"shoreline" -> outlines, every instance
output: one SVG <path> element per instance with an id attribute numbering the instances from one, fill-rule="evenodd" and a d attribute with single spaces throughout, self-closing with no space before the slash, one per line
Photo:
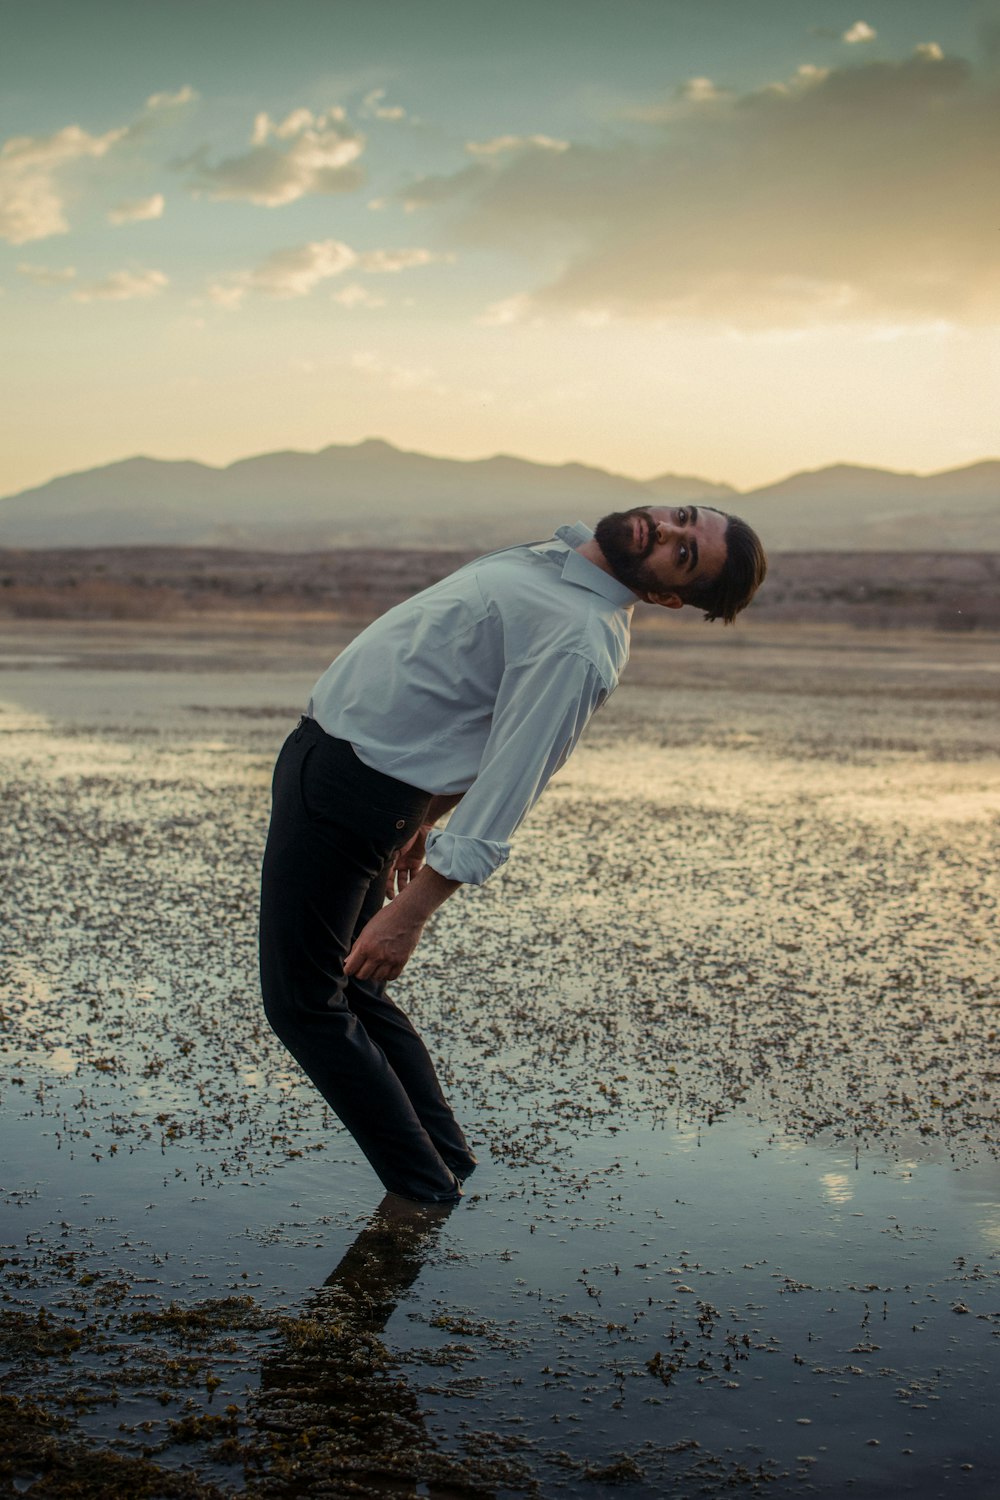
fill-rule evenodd
<path id="1" fill-rule="evenodd" d="M 125 547 L 80 549 L 0 549 L 0 619 L 151 621 L 243 617 L 253 619 L 333 617 L 363 623 L 440 578 L 476 554 L 471 550 L 346 548 L 327 552 L 294 553 L 167 547 Z M 961 634 L 1000 629 L 1000 552 L 777 552 L 770 555 L 768 580 L 740 623 L 847 624 L 860 630 L 928 629 Z M 646 630 L 663 612 L 639 605 L 635 624 Z M 672 635 L 702 621 L 693 608 L 670 625 Z"/>

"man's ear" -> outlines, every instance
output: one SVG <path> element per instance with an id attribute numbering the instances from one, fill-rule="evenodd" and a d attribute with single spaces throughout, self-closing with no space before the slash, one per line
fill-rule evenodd
<path id="1" fill-rule="evenodd" d="M 646 594 L 646 602 L 671 609 L 678 609 L 683 607 L 684 601 L 675 593 L 670 593 L 666 594 Z"/>

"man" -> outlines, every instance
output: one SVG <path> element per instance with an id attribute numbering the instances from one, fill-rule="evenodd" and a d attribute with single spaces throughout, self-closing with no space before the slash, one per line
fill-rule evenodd
<path id="1" fill-rule="evenodd" d="M 632 608 L 638 599 L 672 609 L 689 603 L 730 624 L 762 582 L 767 563 L 759 540 L 744 522 L 706 506 L 640 508 L 604 517 L 593 534 L 583 525 L 562 528 L 553 541 L 506 549 L 477 560 L 383 615 L 357 637 L 318 680 L 304 718 L 281 750 L 274 776 L 272 817 L 262 873 L 261 974 L 266 1015 L 272 1026 L 353 1135 L 388 1191 L 419 1202 L 454 1202 L 476 1162 L 438 1084 L 431 1060 L 414 1028 L 383 990 L 404 968 L 431 914 L 463 883 L 481 884 L 508 858 L 510 837 L 574 746 L 591 715 L 613 691 L 627 659 Z M 433 828 L 444 812 L 456 808 L 445 830 Z"/>

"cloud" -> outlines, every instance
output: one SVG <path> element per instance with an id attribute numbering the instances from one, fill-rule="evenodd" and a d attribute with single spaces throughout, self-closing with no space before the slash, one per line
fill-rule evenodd
<path id="1" fill-rule="evenodd" d="M 908 58 L 823 69 L 806 64 L 792 78 L 749 93 L 670 110 L 655 130 L 599 144 L 574 144 L 563 152 L 533 151 L 481 156 L 449 175 L 421 179 L 400 191 L 404 203 L 429 215 L 438 240 L 464 248 L 515 252 L 534 269 L 533 311 L 561 309 L 572 315 L 708 320 L 730 326 L 798 326 L 849 319 L 986 321 L 1000 318 L 1000 278 L 995 199 L 995 164 L 1000 148 L 1000 117 L 993 78 L 926 44 Z"/>
<path id="2" fill-rule="evenodd" d="M 217 200 L 245 201 L 272 208 L 292 203 L 308 195 L 322 195 L 353 190 L 363 182 L 363 173 L 357 163 L 364 150 L 365 138 L 346 124 L 343 111 L 337 107 L 317 116 L 304 107 L 292 111 L 282 122 L 274 122 L 265 111 L 256 115 L 249 151 L 214 164 L 208 162 L 205 147 L 181 165 L 191 172 L 192 185 Z"/>
<path id="3" fill-rule="evenodd" d="M 502 327 L 525 321 L 532 308 L 532 300 L 529 295 L 521 293 L 513 295 L 490 304 L 474 321 L 481 327 Z"/>
<path id="4" fill-rule="evenodd" d="M 463 198 L 473 199 L 478 189 L 486 188 L 495 179 L 490 166 L 485 161 L 469 165 L 452 174 L 420 178 L 400 194 L 404 209 L 409 213 L 437 204 L 457 201 Z"/>
<path id="5" fill-rule="evenodd" d="M 108 212 L 107 216 L 110 223 L 117 226 L 129 223 L 159 219 L 163 214 L 165 203 L 163 194 L 158 193 L 145 198 L 123 200 Z"/>
<path id="6" fill-rule="evenodd" d="M 823 82 L 830 75 L 831 69 L 809 64 L 801 64 L 797 69 L 794 75 L 788 81 L 773 83 L 765 88 L 762 93 L 788 94 L 813 87 Z"/>
<path id="7" fill-rule="evenodd" d="M 543 135 L 519 136 L 507 134 L 482 142 L 468 142 L 465 148 L 468 153 L 477 156 L 492 156 L 512 151 L 537 150 L 562 152 L 568 149 L 570 143 Z"/>
<path id="8" fill-rule="evenodd" d="M 353 269 L 370 274 L 396 274 L 406 269 L 439 261 L 451 261 L 453 256 L 418 247 L 393 250 L 380 249 L 358 252 L 342 241 L 331 240 L 313 242 L 276 251 L 255 269 L 238 272 L 209 288 L 209 297 L 218 305 L 232 309 L 239 306 L 248 292 L 254 291 L 276 299 L 289 299 L 309 295 L 319 283 Z M 374 300 L 368 300 L 367 305 L 375 305 Z"/>
<path id="9" fill-rule="evenodd" d="M 332 294 L 332 300 L 347 308 L 364 307 L 370 309 L 380 308 L 386 305 L 385 299 L 374 295 L 360 283 L 352 282 L 336 293 Z"/>
<path id="10" fill-rule="evenodd" d="M 141 113 L 129 124 L 94 135 L 74 123 L 46 136 L 21 136 L 9 138 L 0 150 L 0 238 L 16 245 L 70 232 L 65 209 L 64 175 L 82 162 L 103 158 L 115 146 L 138 140 L 169 119 L 170 114 L 198 98 L 194 90 L 188 85 L 175 92 L 150 95 Z"/>
<path id="11" fill-rule="evenodd" d="M 320 281 L 340 275 L 357 264 L 358 257 L 355 251 L 341 241 L 332 240 L 311 242 L 301 246 L 276 251 L 259 266 L 248 274 L 248 286 L 275 298 L 292 298 L 308 295 Z"/>
<path id="12" fill-rule="evenodd" d="M 669 125 L 689 118 L 709 105 L 732 104 L 737 97 L 732 91 L 720 88 L 708 77 L 691 77 L 675 90 L 672 97 L 653 105 L 629 109 L 623 113 L 623 118 L 637 120 L 650 124 Z M 830 69 L 806 63 L 800 65 L 790 79 L 769 83 L 760 90 L 761 94 L 787 94 L 813 86 L 827 77 Z"/>
<path id="13" fill-rule="evenodd" d="M 865 43 L 872 41 L 878 36 L 876 30 L 863 20 L 858 20 L 842 34 L 841 41 L 851 45 Z"/>
<path id="14" fill-rule="evenodd" d="M 400 106 L 388 106 L 383 103 L 386 91 L 382 89 L 373 89 L 364 98 L 361 111 L 362 115 L 389 121 L 398 121 L 406 118 L 406 111 Z"/>
<path id="15" fill-rule="evenodd" d="M 207 294 L 212 303 L 226 310 L 235 310 L 241 306 L 246 296 L 248 289 L 247 284 L 234 283 L 214 283 L 209 286 Z"/>
<path id="16" fill-rule="evenodd" d="M 157 92 L 147 98 L 145 107 L 149 111 L 154 112 L 177 109 L 197 100 L 199 96 L 191 86 L 186 85 L 174 92 Z"/>
<path id="17" fill-rule="evenodd" d="M 0 150 L 0 237 L 15 245 L 69 232 L 58 177 L 62 170 L 82 160 L 102 157 L 127 134 L 127 128 L 113 129 L 97 137 L 76 125 L 71 125 L 47 136 L 21 136 L 8 139 Z"/>
<path id="18" fill-rule="evenodd" d="M 143 109 L 127 128 L 125 133 L 130 141 L 139 141 L 172 126 L 178 116 L 199 99 L 199 94 L 188 84 L 174 91 L 155 92 L 146 99 Z"/>
<path id="19" fill-rule="evenodd" d="M 685 80 L 674 92 L 672 98 L 650 105 L 634 107 L 623 111 L 623 118 L 635 120 L 650 124 L 666 124 L 689 113 L 692 108 L 702 107 L 732 98 L 728 90 L 720 89 L 709 77 L 697 76 Z"/>
<path id="20" fill-rule="evenodd" d="M 721 97 L 720 92 L 712 80 L 706 77 L 701 76 L 689 78 L 681 87 L 680 92 L 681 97 L 698 102 L 713 101 Z"/>
<path id="21" fill-rule="evenodd" d="M 19 274 L 26 277 L 38 285 L 45 286 L 63 285 L 73 280 L 77 274 L 75 267 L 53 268 L 27 263 L 19 263 L 16 268 Z"/>
<path id="22" fill-rule="evenodd" d="M 112 273 L 101 281 L 85 284 L 76 289 L 73 294 L 74 299 L 80 302 L 107 301 L 124 301 L 147 298 L 159 295 L 168 284 L 168 277 L 162 271 L 150 269 L 141 271 L 124 270 Z"/>
<path id="23" fill-rule="evenodd" d="M 439 253 L 426 248 L 413 247 L 393 250 L 378 249 L 362 253 L 359 258 L 359 265 L 362 270 L 369 273 L 397 273 L 403 270 L 442 261 L 452 261 L 456 258 L 450 253 Z"/>
<path id="24" fill-rule="evenodd" d="M 357 351 L 351 358 L 351 366 L 360 373 L 376 380 L 392 389 L 404 391 L 424 390 L 436 395 L 448 395 L 448 387 L 442 383 L 433 368 L 429 366 L 411 367 L 384 360 L 377 354 L 367 351 Z"/>

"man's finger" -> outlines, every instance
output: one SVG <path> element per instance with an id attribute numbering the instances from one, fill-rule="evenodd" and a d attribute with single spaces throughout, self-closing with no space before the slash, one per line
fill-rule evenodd
<path id="1" fill-rule="evenodd" d="M 345 973 L 350 977 L 358 979 L 380 981 L 396 977 L 396 973 L 392 972 L 392 962 L 367 954 L 356 946 L 348 955 L 344 965 Z"/>

